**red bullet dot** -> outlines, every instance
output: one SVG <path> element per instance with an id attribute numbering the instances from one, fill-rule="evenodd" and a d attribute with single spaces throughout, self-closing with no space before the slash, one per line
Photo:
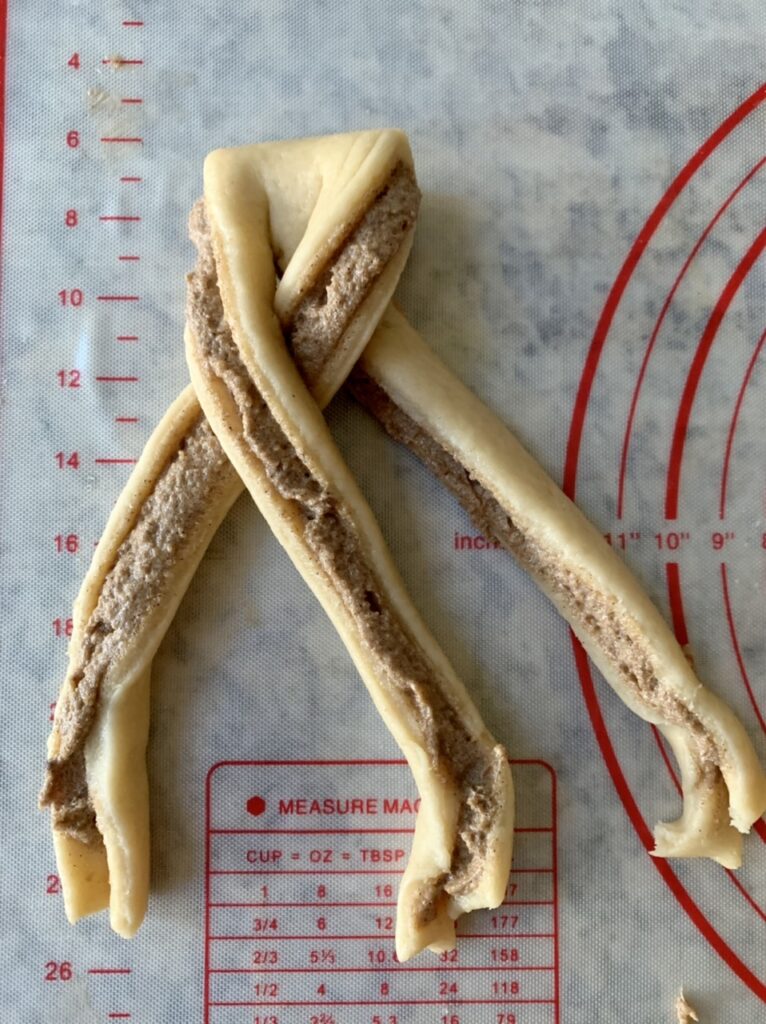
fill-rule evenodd
<path id="1" fill-rule="evenodd" d="M 261 796 L 254 796 L 249 798 L 246 804 L 246 808 L 249 814 L 256 816 L 263 814 L 266 809 L 266 802 Z"/>

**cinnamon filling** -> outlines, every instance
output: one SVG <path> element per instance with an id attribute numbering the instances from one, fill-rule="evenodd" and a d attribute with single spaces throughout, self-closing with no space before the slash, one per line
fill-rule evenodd
<path id="1" fill-rule="evenodd" d="M 617 667 L 623 684 L 650 710 L 659 712 L 668 724 L 683 726 L 694 736 L 700 772 L 707 784 L 714 785 L 720 774 L 720 755 L 715 741 L 698 717 L 676 696 L 663 687 L 655 672 L 643 639 L 633 623 L 614 608 L 600 591 L 583 575 L 568 568 L 552 553 L 523 532 L 493 494 L 471 476 L 462 464 L 425 430 L 402 410 L 380 384 L 358 365 L 349 378 L 348 386 L 357 400 L 375 416 L 390 436 L 410 449 L 451 491 L 482 533 L 509 551 L 538 582 L 564 604 L 572 621 L 576 621 Z"/>
<path id="2" fill-rule="evenodd" d="M 119 548 L 114 565 L 107 574 L 95 608 L 87 624 L 76 664 L 56 711 L 56 727 L 61 741 L 56 758 L 50 760 L 40 800 L 42 806 L 51 805 L 54 826 L 85 844 L 100 841 L 85 774 L 84 745 L 95 718 L 103 683 L 112 663 L 120 658 L 148 615 L 166 599 L 177 561 L 182 559 L 207 508 L 234 473 L 207 421 L 200 415 L 157 480 L 155 488 L 143 504 L 132 529 Z"/>
<path id="3" fill-rule="evenodd" d="M 234 472 L 206 420 L 202 416 L 186 436 L 139 512 L 135 526 L 122 544 L 86 628 L 78 660 L 56 711 L 56 727 L 60 740 L 57 756 L 49 761 L 39 804 L 52 807 L 53 827 L 85 843 L 99 843 L 101 839 L 87 785 L 84 746 L 95 717 L 103 683 L 111 664 L 120 658 L 151 610 L 160 604 L 173 580 L 174 567 L 216 493 Z M 338 257 L 298 309 L 292 330 L 296 356 L 317 372 L 375 280 L 414 222 L 420 197 L 412 170 L 400 163 L 374 203 L 353 230 Z M 191 236 L 208 237 L 203 204 L 199 202 L 191 214 Z"/>
<path id="4" fill-rule="evenodd" d="M 309 388 L 320 374 L 330 355 L 351 322 L 355 313 L 415 223 L 420 201 L 420 194 L 412 169 L 400 162 L 394 168 L 386 184 L 349 234 L 336 257 L 319 276 L 315 284 L 283 326 L 287 343 Z"/>
<path id="5" fill-rule="evenodd" d="M 391 606 L 363 548 L 356 525 L 344 504 L 311 470 L 282 429 L 249 376 L 227 324 L 217 284 L 217 274 L 208 239 L 198 236 L 199 262 L 189 281 L 189 316 L 201 355 L 210 373 L 223 383 L 239 411 L 244 440 L 261 464 L 274 490 L 289 504 L 305 545 L 331 581 L 369 651 L 378 662 L 383 680 L 418 729 L 434 770 L 461 794 L 461 809 L 450 873 L 443 881 L 443 889 L 454 894 L 469 891 L 476 883 L 490 854 L 487 841 L 502 800 L 502 748 L 487 752 L 469 732 L 445 695 L 445 682 Z M 442 888 L 435 887 L 418 908 L 423 922 L 435 916 L 438 900 L 443 899 Z"/>

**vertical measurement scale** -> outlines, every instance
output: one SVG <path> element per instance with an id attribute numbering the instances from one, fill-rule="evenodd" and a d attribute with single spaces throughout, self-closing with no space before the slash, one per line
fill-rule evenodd
<path id="1" fill-rule="evenodd" d="M 67 120 L 58 125 L 56 140 L 72 169 L 67 179 L 68 192 L 57 195 L 55 203 L 71 257 L 60 289 L 48 299 L 59 307 L 60 364 L 51 368 L 51 381 L 67 408 L 58 421 L 71 426 L 51 455 L 52 493 L 61 495 L 51 539 L 52 554 L 59 560 L 72 556 L 63 593 L 74 594 L 97 541 L 86 527 L 73 522 L 73 510 L 81 507 L 74 494 L 99 482 L 98 473 L 118 474 L 107 486 L 117 494 L 124 480 L 124 467 L 134 465 L 140 441 L 131 431 L 140 423 L 135 386 L 140 382 L 138 348 L 141 338 L 136 312 L 141 301 L 139 272 L 142 256 L 140 187 L 144 181 L 142 119 L 142 41 L 144 21 L 117 17 L 108 25 L 109 50 L 96 50 L 91 43 L 78 43 L 76 29 L 58 68 Z M 84 951 L 47 960 L 42 969 L 43 982 L 51 988 L 41 1003 L 59 1011 L 86 1003 L 105 1021 L 132 1021 L 133 968 L 130 947 L 109 934 L 101 956 L 94 958 L 76 931 L 68 929 L 70 948 Z M 51 621 L 57 661 L 61 661 L 61 641 L 66 642 L 72 631 L 71 612 L 61 609 Z M 104 435 L 89 428 L 88 410 L 95 408 L 99 420 L 107 407 L 115 429 Z M 60 896 L 60 880 L 54 872 L 46 874 L 45 894 Z M 52 722 L 56 702 L 49 703 L 49 717 Z"/>
<path id="2" fill-rule="evenodd" d="M 402 965 L 395 959 L 394 940 L 397 890 L 409 851 L 418 802 L 409 770 L 403 762 L 223 762 L 210 770 L 207 791 L 205 982 L 205 1024 L 340 1024 L 345 1021 L 372 1024 L 483 1024 L 557 1024 L 559 1020 L 556 787 L 554 771 L 541 761 L 512 762 L 519 797 L 513 869 L 505 901 L 497 910 L 472 913 L 458 924 L 458 948 L 437 956 L 428 952 Z"/>

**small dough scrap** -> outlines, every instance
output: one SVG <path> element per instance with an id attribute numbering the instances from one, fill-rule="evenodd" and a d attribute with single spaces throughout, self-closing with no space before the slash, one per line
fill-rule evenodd
<path id="1" fill-rule="evenodd" d="M 692 1024 L 692 1022 L 699 1022 L 700 1018 L 696 1012 L 688 1002 L 682 990 L 680 990 L 675 1003 L 675 1007 L 678 1024 Z"/>

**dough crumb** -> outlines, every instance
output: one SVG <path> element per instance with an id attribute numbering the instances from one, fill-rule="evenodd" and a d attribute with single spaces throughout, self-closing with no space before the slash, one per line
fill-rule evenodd
<path id="1" fill-rule="evenodd" d="M 697 1013 L 691 1006 L 684 995 L 683 991 L 681 988 L 676 1000 L 675 1006 L 678 1024 L 692 1024 L 692 1022 L 699 1022 L 699 1017 Z"/>
<path id="2" fill-rule="evenodd" d="M 126 64 L 128 60 L 119 54 L 111 54 L 102 62 L 109 68 L 113 70 L 121 70 Z"/>
<path id="3" fill-rule="evenodd" d="M 90 110 L 100 110 L 109 107 L 115 107 L 116 104 L 107 91 L 100 88 L 91 86 L 87 90 L 87 96 L 88 106 Z"/>

